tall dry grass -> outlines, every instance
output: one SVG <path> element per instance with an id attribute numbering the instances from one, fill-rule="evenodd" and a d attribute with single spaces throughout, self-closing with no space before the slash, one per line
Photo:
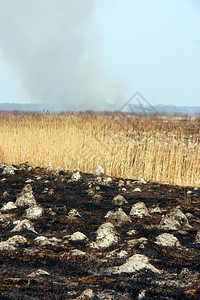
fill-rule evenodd
<path id="1" fill-rule="evenodd" d="M 85 172 L 93 172 L 99 164 L 104 168 L 107 175 L 125 178 L 129 178 L 138 179 L 142 177 L 148 180 L 173 184 L 188 186 L 200 186 L 200 124 L 199 119 L 186 118 L 182 119 L 173 117 L 146 116 L 146 117 L 129 116 L 121 114 L 110 115 L 98 114 L 89 115 L 84 113 L 66 114 L 41 114 L 27 113 L 23 114 L 17 113 L 0 113 L 0 156 L 3 162 L 10 164 L 16 164 L 27 162 L 33 166 L 40 166 L 45 167 L 50 161 L 54 167 L 59 166 L 67 170 L 78 169 Z"/>

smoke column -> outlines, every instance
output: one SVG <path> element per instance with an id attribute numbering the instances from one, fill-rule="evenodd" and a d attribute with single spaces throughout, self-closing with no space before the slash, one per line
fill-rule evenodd
<path id="1" fill-rule="evenodd" d="M 30 101 L 44 102 L 55 109 L 73 110 L 96 109 L 105 109 L 108 99 L 117 102 L 121 97 L 123 92 L 123 88 L 119 83 L 104 77 L 100 64 L 96 58 L 93 49 L 85 36 L 85 26 L 91 18 L 96 0 L 36 0 L 32 1 L 26 0 L 0 0 L 0 50 L 5 59 L 12 65 L 17 75 L 28 92 L 30 96 Z"/>

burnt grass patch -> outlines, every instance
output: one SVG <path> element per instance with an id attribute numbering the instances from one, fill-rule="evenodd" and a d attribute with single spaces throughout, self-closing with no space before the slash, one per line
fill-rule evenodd
<path id="1" fill-rule="evenodd" d="M 27 164 L 15 166 L 15 175 L 3 174 L 3 166 L 0 167 L 0 209 L 10 201 L 15 202 L 19 194 L 28 182 L 32 186 L 33 194 L 39 206 L 43 208 L 43 215 L 31 221 L 36 233 L 25 228 L 19 232 L 13 232 L 13 221 L 27 219 L 25 213 L 26 208 L 20 207 L 11 212 L 0 212 L 0 232 L 1 242 L 7 241 L 11 236 L 20 235 L 27 239 L 27 243 L 18 245 L 13 252 L 6 249 L 0 251 L 0 299 L 78 299 L 85 290 L 92 289 L 92 296 L 79 299 L 200 299 L 200 281 L 199 268 L 200 246 L 195 239 L 197 234 L 200 230 L 200 188 L 174 186 L 148 182 L 144 184 L 132 179 L 128 185 L 119 186 L 120 178 L 112 178 L 112 182 L 105 184 L 99 182 L 93 174 L 80 173 L 81 179 L 77 181 L 70 180 L 73 172 L 58 171 L 48 171 L 43 168 L 32 168 Z M 90 247 L 90 243 L 96 239 L 96 232 L 100 225 L 106 222 L 105 215 L 110 211 L 114 211 L 118 209 L 112 202 L 113 198 L 120 194 L 128 201 L 121 207 L 128 216 L 133 205 L 139 202 L 144 202 L 148 210 L 157 206 L 161 209 L 161 213 L 150 213 L 150 217 L 137 218 L 131 217 L 131 222 L 115 228 L 119 236 L 119 242 L 107 248 L 97 249 Z M 184 214 L 191 213 L 192 217 L 188 218 L 191 229 L 165 230 L 159 226 L 162 217 L 175 207 L 179 207 Z M 119 273 L 109 272 L 108 269 L 124 264 L 128 258 L 136 254 L 146 255 L 150 263 L 161 273 L 155 273 L 148 269 L 144 269 L 129 273 Z M 181 247 L 165 247 L 156 243 L 156 237 L 165 232 L 173 234 L 179 241 Z M 70 240 L 69 236 L 78 231 L 87 236 L 87 242 L 78 242 Z M 35 237 L 42 236 L 48 239 L 49 243 L 36 243 Z M 94 202 L 92 196 L 97 194 L 102 196 L 101 202 Z M 29 276 L 39 269 L 49 273 Z M 70 217 L 70 212 L 75 209 L 80 215 L 75 217 Z M 127 256 L 119 256 L 120 251 L 125 251 Z M 133 192 L 136 187 L 140 188 L 142 192 Z M 191 191 L 189 201 L 186 196 L 188 191 Z M 135 230 L 134 234 L 129 234 L 130 230 Z M 147 238 L 144 243 L 140 238 Z M 7 196 L 3 195 L 6 190 Z"/>

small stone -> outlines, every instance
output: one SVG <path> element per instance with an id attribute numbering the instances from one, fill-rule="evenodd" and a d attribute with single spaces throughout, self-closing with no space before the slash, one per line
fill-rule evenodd
<path id="1" fill-rule="evenodd" d="M 15 251 L 17 246 L 26 244 L 27 243 L 27 239 L 25 237 L 18 235 L 16 235 L 11 237 L 6 241 L 0 242 L 0 251 Z"/>
<path id="2" fill-rule="evenodd" d="M 188 213 L 185 214 L 188 219 L 190 220 L 194 219 L 194 215 L 188 212 Z"/>
<path id="3" fill-rule="evenodd" d="M 138 181 L 142 184 L 147 184 L 147 182 L 142 178 Z"/>
<path id="4" fill-rule="evenodd" d="M 200 244 L 200 231 L 198 231 L 196 236 L 195 239 L 196 244 Z"/>
<path id="5" fill-rule="evenodd" d="M 126 199 L 121 195 L 117 195 L 117 196 L 113 198 L 112 203 L 117 206 L 122 206 L 123 204 L 127 204 L 128 203 Z"/>
<path id="6" fill-rule="evenodd" d="M 11 237 L 6 241 L 10 244 L 17 245 L 23 245 L 27 243 L 27 239 L 24 237 L 20 235 L 15 235 Z"/>
<path id="7" fill-rule="evenodd" d="M 123 187 L 121 190 L 121 191 L 126 192 L 127 190 L 127 189 Z"/>
<path id="8" fill-rule="evenodd" d="M 55 194 L 54 193 L 54 189 L 51 188 L 48 193 L 49 193 L 49 195 Z"/>
<path id="9" fill-rule="evenodd" d="M 9 196 L 8 192 L 6 190 L 3 194 L 3 198 L 5 198 Z"/>
<path id="10" fill-rule="evenodd" d="M 129 250 L 130 249 L 136 246 L 137 245 L 138 245 L 140 246 L 138 247 L 143 249 L 146 244 L 148 243 L 148 239 L 144 237 L 140 237 L 142 238 L 129 240 L 127 241 L 128 245 Z"/>
<path id="11" fill-rule="evenodd" d="M 34 220 L 39 218 L 42 217 L 43 213 L 43 209 L 40 206 L 36 205 L 31 207 L 27 209 L 26 210 L 26 217 L 29 219 Z"/>
<path id="12" fill-rule="evenodd" d="M 4 204 L 2 208 L 1 207 L 1 212 L 4 213 L 6 213 L 12 210 L 17 209 L 17 207 L 14 202 L 10 201 L 8 203 Z"/>
<path id="13" fill-rule="evenodd" d="M 162 246 L 169 247 L 179 247 L 180 245 L 180 244 L 177 238 L 172 234 L 166 233 L 164 233 L 157 236 L 155 243 Z"/>
<path id="14" fill-rule="evenodd" d="M 86 235 L 78 231 L 74 233 L 70 236 L 69 240 L 73 242 L 80 242 L 87 241 L 88 239 Z"/>
<path id="15" fill-rule="evenodd" d="M 187 195 L 189 195 L 193 193 L 193 191 L 189 190 L 188 192 L 187 190 Z"/>
<path id="16" fill-rule="evenodd" d="M 27 178 L 26 183 L 30 183 L 34 181 L 32 179 L 28 179 Z"/>
<path id="17" fill-rule="evenodd" d="M 141 192 L 141 189 L 140 188 L 136 188 L 132 191 L 135 192 Z"/>
<path id="18" fill-rule="evenodd" d="M 43 236 L 39 236 L 35 238 L 34 241 L 41 246 L 51 245 L 52 243 L 51 242 L 47 237 Z"/>
<path id="19" fill-rule="evenodd" d="M 75 209 L 71 209 L 68 214 L 68 218 L 75 219 L 73 218 L 81 217 L 81 216 L 77 210 Z"/>
<path id="20" fill-rule="evenodd" d="M 93 299 L 94 297 L 94 293 L 92 289 L 86 289 L 86 291 L 85 289 L 79 297 L 79 299 L 86 299 L 84 300 L 89 299 Z"/>
<path id="21" fill-rule="evenodd" d="M 145 297 L 146 292 L 144 288 L 138 295 L 138 299 L 141 300 L 139 299 L 144 299 Z"/>
<path id="22" fill-rule="evenodd" d="M 147 269 L 150 270 L 155 273 L 160 273 L 160 271 L 154 267 L 154 266 L 149 263 L 149 258 L 144 255 L 138 254 L 136 254 L 131 257 L 122 265 L 118 267 L 114 267 L 110 269 L 111 273 L 115 274 L 126 273 L 133 273 L 139 271 L 143 269 Z"/>
<path id="23" fill-rule="evenodd" d="M 74 173 L 71 177 L 72 181 L 79 181 L 81 178 L 81 176 L 79 172 L 78 171 Z"/>
<path id="24" fill-rule="evenodd" d="M 130 212 L 130 216 L 141 218 L 145 217 L 149 217 L 150 215 L 146 206 L 143 202 L 137 202 L 137 203 L 133 205 Z"/>
<path id="25" fill-rule="evenodd" d="M 14 175 L 15 173 L 16 168 L 15 168 L 12 166 L 5 166 L 3 170 L 3 174 L 10 175 Z"/>
<path id="26" fill-rule="evenodd" d="M 105 174 L 104 169 L 100 166 L 98 166 L 96 170 L 94 172 L 94 176 L 104 176 Z"/>
<path id="27" fill-rule="evenodd" d="M 128 231 L 127 234 L 131 236 L 131 235 L 135 235 L 136 234 L 136 230 L 133 229 L 133 230 Z"/>
<path id="28" fill-rule="evenodd" d="M 50 276 L 50 275 L 47 271 L 40 269 L 38 269 L 38 270 L 29 274 L 28 273 L 28 277 L 39 277 L 46 276 Z"/>
<path id="29" fill-rule="evenodd" d="M 86 254 L 86 253 L 78 249 L 73 249 L 72 251 L 71 249 L 71 254 L 74 256 L 85 256 Z"/>
<path id="30" fill-rule="evenodd" d="M 161 214 L 162 213 L 160 207 L 158 206 L 154 206 L 156 207 L 153 207 L 149 209 L 150 213 L 157 213 Z"/>
<path id="31" fill-rule="evenodd" d="M 125 182 L 123 180 L 119 180 L 118 187 L 121 187 L 125 185 Z"/>
<path id="32" fill-rule="evenodd" d="M 102 200 L 102 196 L 97 194 L 92 197 L 92 201 L 96 204 L 100 204 Z"/>
<path id="33" fill-rule="evenodd" d="M 50 172 L 54 169 L 53 168 L 51 163 L 50 161 L 47 165 L 46 170 Z"/>
<path id="34" fill-rule="evenodd" d="M 109 222 L 107 222 L 98 227 L 97 233 L 97 237 L 95 242 L 93 242 L 90 244 L 91 248 L 95 248 L 100 249 L 107 248 L 118 243 L 118 235 L 115 228 L 113 224 Z"/>
<path id="35" fill-rule="evenodd" d="M 32 188 L 30 184 L 27 184 L 22 190 L 22 191 L 17 198 L 16 203 L 17 206 L 20 207 L 24 207 L 28 206 L 30 207 L 36 205 L 36 201 L 32 191 Z"/>
<path id="36" fill-rule="evenodd" d="M 21 221 L 17 221 L 13 222 L 14 226 L 16 223 L 16 226 L 10 231 L 13 232 L 19 232 L 24 230 L 28 230 L 33 232 L 37 234 L 37 233 L 34 228 L 32 223 L 29 220 L 25 219 Z"/>
<path id="37" fill-rule="evenodd" d="M 110 211 L 106 214 L 105 218 L 109 219 L 108 220 L 108 222 L 110 222 L 117 227 L 119 227 L 132 222 L 128 216 L 126 214 L 120 207 L 116 212 Z"/>
<path id="38" fill-rule="evenodd" d="M 188 268 L 183 268 L 180 273 L 180 275 L 188 275 L 190 272 Z"/>
<path id="39" fill-rule="evenodd" d="M 160 226 L 158 226 L 162 229 L 171 230 L 178 230 L 182 229 L 183 230 L 187 230 L 192 229 L 192 227 L 189 223 L 187 217 L 178 207 L 173 209 L 168 213 L 167 212 L 166 216 L 163 216 L 160 222 Z"/>
<path id="40" fill-rule="evenodd" d="M 110 177 L 105 178 L 103 180 L 103 184 L 106 185 L 110 185 L 108 184 L 112 183 L 112 178 Z"/>

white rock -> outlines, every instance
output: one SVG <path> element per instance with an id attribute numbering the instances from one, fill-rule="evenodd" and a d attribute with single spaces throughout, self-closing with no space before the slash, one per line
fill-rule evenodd
<path id="1" fill-rule="evenodd" d="M 140 188 L 136 188 L 132 191 L 135 192 L 141 192 L 141 189 Z"/>
<path id="2" fill-rule="evenodd" d="M 144 248 L 144 246 L 148 243 L 148 239 L 144 237 L 140 237 L 142 238 L 129 240 L 127 241 L 128 245 L 129 250 L 130 249 L 136 246 L 137 245 L 139 245 L 140 248 Z"/>
<path id="3" fill-rule="evenodd" d="M 180 245 L 180 244 L 177 238 L 172 234 L 166 233 L 164 233 L 157 236 L 155 243 L 162 246 L 169 247 L 179 247 Z"/>
<path id="4" fill-rule="evenodd" d="M 106 214 L 105 218 L 107 218 L 107 221 L 112 223 L 114 225 L 118 227 L 122 226 L 128 223 L 131 223 L 130 217 L 128 217 L 124 211 L 120 208 L 115 212 L 114 211 L 110 211 Z"/>
<path id="5" fill-rule="evenodd" d="M 17 169 L 12 166 L 5 166 L 3 170 L 3 174 L 11 175 L 15 174 L 15 170 Z"/>
<path id="6" fill-rule="evenodd" d="M 117 196 L 113 198 L 112 203 L 117 206 L 122 206 L 124 204 L 128 203 L 126 199 L 121 195 L 117 195 Z"/>
<path id="7" fill-rule="evenodd" d="M 46 276 L 50 276 L 50 275 L 47 271 L 40 269 L 38 269 L 38 270 L 29 274 L 28 273 L 28 277 L 35 277 Z"/>
<path id="8" fill-rule="evenodd" d="M 145 297 L 145 292 L 146 294 L 145 289 L 143 289 L 138 295 L 138 299 L 144 299 Z"/>
<path id="9" fill-rule="evenodd" d="M 125 185 L 125 182 L 123 180 L 119 180 L 118 186 L 121 187 Z"/>
<path id="10" fill-rule="evenodd" d="M 51 162 L 50 161 L 47 165 L 46 170 L 48 171 L 52 171 L 53 169 Z"/>
<path id="11" fill-rule="evenodd" d="M 177 208 L 172 209 L 170 212 L 165 215 L 167 216 L 163 216 L 160 222 L 160 224 L 159 228 L 169 230 L 177 230 L 181 229 L 186 230 L 193 228 L 192 227 L 189 223 L 187 218 L 183 212 L 177 207 Z"/>
<path id="12" fill-rule="evenodd" d="M 130 212 L 130 216 L 141 218 L 145 217 L 149 217 L 150 215 L 146 206 L 143 202 L 137 202 L 137 203 L 133 205 Z"/>
<path id="13" fill-rule="evenodd" d="M 20 235 L 15 235 L 11 237 L 6 241 L 10 244 L 15 245 L 23 245 L 27 243 L 27 239 L 24 237 Z"/>
<path id="14" fill-rule="evenodd" d="M 188 192 L 187 190 L 187 195 L 189 195 L 193 193 L 193 191 L 189 190 Z"/>
<path id="15" fill-rule="evenodd" d="M 71 249 L 71 254 L 74 256 L 85 256 L 86 254 L 86 253 L 78 249 L 73 249 L 72 251 Z"/>
<path id="16" fill-rule="evenodd" d="M 5 198 L 9 196 L 8 192 L 6 190 L 3 194 L 4 199 Z"/>
<path id="17" fill-rule="evenodd" d="M 198 231 L 196 237 L 195 238 L 195 242 L 198 244 L 200 244 L 200 231 Z"/>
<path id="18" fill-rule="evenodd" d="M 32 223 L 29 220 L 25 219 L 21 221 L 18 221 L 16 225 L 11 231 L 12 232 L 19 232 L 25 230 L 29 230 L 35 233 L 37 233 L 34 228 Z M 14 225 L 14 222 L 13 223 Z"/>
<path id="19" fill-rule="evenodd" d="M 111 258 L 115 259 L 119 258 L 119 259 L 123 258 L 127 258 L 128 254 L 129 253 L 125 250 L 121 250 L 119 253 L 118 249 L 113 251 L 112 251 L 107 254 L 106 257 L 107 258 Z"/>
<path id="20" fill-rule="evenodd" d="M 189 220 L 194 219 L 194 215 L 193 214 L 188 212 L 188 213 L 185 214 L 186 216 Z"/>
<path id="21" fill-rule="evenodd" d="M 6 241 L 2 241 L 1 243 L 0 241 L 0 251 L 15 251 L 16 249 L 16 247 L 12 244 L 11 244 Z"/>
<path id="22" fill-rule="evenodd" d="M 36 201 L 32 191 L 32 188 L 30 184 L 27 184 L 22 190 L 22 191 L 18 197 L 17 196 L 16 205 L 19 207 L 23 207 L 28 206 L 30 207 L 36 205 Z"/>
<path id="23" fill-rule="evenodd" d="M 158 206 L 156 206 L 151 208 L 148 210 L 152 213 L 157 213 L 161 214 L 162 213 L 160 207 Z"/>
<path id="24" fill-rule="evenodd" d="M 9 211 L 17 208 L 17 206 L 13 203 L 15 202 L 9 201 L 8 203 L 4 204 L 2 208 L 1 207 L 1 212 L 9 212 Z"/>
<path id="25" fill-rule="evenodd" d="M 54 193 L 54 189 L 51 188 L 48 193 L 50 194 L 48 195 L 53 195 Z"/>
<path id="26" fill-rule="evenodd" d="M 94 176 L 104 176 L 105 174 L 104 169 L 100 166 L 98 166 L 96 170 L 94 172 Z"/>
<path id="27" fill-rule="evenodd" d="M 79 299 L 93 299 L 94 297 L 94 293 L 92 289 L 87 289 L 83 291 L 83 292 L 79 297 Z"/>
<path id="28" fill-rule="evenodd" d="M 26 217 L 29 219 L 34 220 L 39 218 L 42 217 L 43 213 L 43 209 L 40 206 L 36 205 L 31 207 L 30 206 L 27 210 L 26 208 Z"/>
<path id="29" fill-rule="evenodd" d="M 26 183 L 30 183 L 34 181 L 32 179 L 28 179 L 27 178 Z"/>
<path id="30" fill-rule="evenodd" d="M 57 174 L 58 176 L 59 173 L 64 171 L 64 169 L 58 166 L 58 168 L 57 166 L 54 170 L 55 174 Z"/>
<path id="31" fill-rule="evenodd" d="M 71 209 L 68 214 L 68 218 L 73 219 L 78 217 L 82 217 L 81 216 L 77 210 L 75 209 Z"/>
<path id="32" fill-rule="evenodd" d="M 81 176 L 79 172 L 78 171 L 74 173 L 71 177 L 72 180 L 75 181 L 79 181 L 81 178 Z"/>
<path id="33" fill-rule="evenodd" d="M 131 236 L 131 235 L 135 235 L 136 234 L 136 230 L 133 229 L 133 230 L 128 231 L 127 234 Z"/>
<path id="34" fill-rule="evenodd" d="M 86 235 L 78 231 L 74 233 L 70 236 L 69 240 L 74 242 L 78 242 L 87 241 L 88 239 Z"/>
<path id="35" fill-rule="evenodd" d="M 0 251 L 15 251 L 17 246 L 22 245 L 27 243 L 27 239 L 25 237 L 18 235 L 14 235 L 16 236 L 11 237 L 6 241 L 0 242 Z"/>
<path id="36" fill-rule="evenodd" d="M 103 180 L 103 184 L 106 185 L 110 185 L 108 184 L 112 183 L 112 178 L 110 177 L 105 178 Z"/>
<path id="37" fill-rule="evenodd" d="M 34 241 L 41 246 L 51 245 L 52 243 L 51 242 L 47 237 L 43 236 L 39 236 L 35 238 Z"/>
<path id="38" fill-rule="evenodd" d="M 145 255 L 137 254 L 136 254 L 131 257 L 122 265 L 118 267 L 114 267 L 110 269 L 112 271 L 110 272 L 115 274 L 126 273 L 133 273 L 139 271 L 143 269 L 147 269 L 150 270 L 155 273 L 160 273 L 160 271 L 153 266 L 153 265 L 149 263 L 149 259 Z"/>
<path id="39" fill-rule="evenodd" d="M 140 183 L 145 184 L 147 183 L 142 177 L 139 181 Z"/>
<path id="40" fill-rule="evenodd" d="M 96 242 L 93 242 L 89 245 L 93 248 L 101 249 L 103 248 L 107 248 L 118 243 L 118 235 L 115 228 L 113 224 L 109 222 L 106 222 L 99 227 L 96 233 L 97 233 Z"/>

